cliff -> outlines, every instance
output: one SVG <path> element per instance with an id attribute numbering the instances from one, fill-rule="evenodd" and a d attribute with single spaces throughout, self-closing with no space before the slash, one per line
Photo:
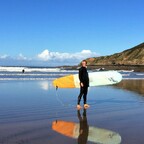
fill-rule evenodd
<path id="1" fill-rule="evenodd" d="M 100 66 L 105 65 L 112 65 L 110 66 L 119 65 L 144 65 L 144 43 L 140 43 L 142 44 L 136 46 L 132 48 L 119 53 L 116 53 L 112 55 L 106 56 L 97 57 L 89 58 L 87 59 L 88 65 L 102 65 Z"/>

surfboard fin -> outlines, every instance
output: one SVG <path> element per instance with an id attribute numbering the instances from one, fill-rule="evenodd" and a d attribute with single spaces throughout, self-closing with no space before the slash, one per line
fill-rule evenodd
<path id="1" fill-rule="evenodd" d="M 58 90 L 58 86 L 56 86 L 56 90 Z"/>

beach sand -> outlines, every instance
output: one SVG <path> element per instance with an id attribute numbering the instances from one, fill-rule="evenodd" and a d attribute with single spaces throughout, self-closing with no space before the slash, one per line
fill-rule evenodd
<path id="1" fill-rule="evenodd" d="M 79 123 L 76 106 L 77 101 L 77 97 L 79 93 L 79 89 L 58 89 L 57 92 L 52 85 L 52 81 L 0 81 L 0 144 L 58 144 L 56 143 L 65 144 L 74 144 L 78 143 L 78 139 L 69 137 L 61 134 L 57 132 L 52 129 L 52 123 L 57 120 L 66 121 L 74 123 Z M 143 135 L 144 131 L 144 94 L 142 89 L 144 89 L 144 80 L 123 80 L 120 85 L 115 86 L 111 86 L 93 87 L 89 88 L 88 98 L 88 102 L 91 106 L 86 110 L 86 114 L 88 125 L 95 127 L 113 131 L 119 134 L 122 140 L 120 144 L 144 144 L 144 139 Z M 87 141 L 87 144 L 91 144 L 95 142 Z M 83 112 L 83 108 L 80 111 L 81 115 Z M 82 106 L 82 100 L 81 103 Z"/>

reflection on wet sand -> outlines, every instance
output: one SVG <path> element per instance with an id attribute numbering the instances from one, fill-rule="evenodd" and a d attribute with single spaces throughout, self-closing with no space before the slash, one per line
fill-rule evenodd
<path id="1" fill-rule="evenodd" d="M 82 115 L 81 117 L 80 110 L 77 111 L 77 114 L 79 121 L 80 126 L 79 129 L 78 144 L 86 144 L 88 139 L 89 129 L 89 127 L 86 114 L 86 109 L 84 109 L 83 113 L 83 117 Z"/>
<path id="2" fill-rule="evenodd" d="M 82 117 L 79 110 L 78 109 L 77 114 L 79 121 L 79 123 L 70 122 L 61 120 L 57 120 L 53 122 L 52 123 L 52 130 L 53 130 L 63 135 L 73 138 L 77 139 L 78 143 L 79 144 L 86 144 L 88 140 L 89 141 L 94 143 L 109 144 L 120 144 L 121 142 L 121 137 L 118 133 L 105 129 L 95 127 L 91 126 L 88 126 L 88 123 L 86 114 L 86 110 L 84 108 L 83 115 Z"/>
<path id="3" fill-rule="evenodd" d="M 144 95 L 144 80 L 122 80 L 121 82 L 115 85 L 116 87 L 131 91 L 135 92 L 139 94 Z"/>
<path id="4" fill-rule="evenodd" d="M 47 91 L 48 89 L 49 91 L 49 85 L 48 81 L 40 81 L 39 84 L 42 89 Z"/>

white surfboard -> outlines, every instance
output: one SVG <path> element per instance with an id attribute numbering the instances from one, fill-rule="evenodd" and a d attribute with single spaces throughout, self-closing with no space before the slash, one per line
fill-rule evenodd
<path id="1" fill-rule="evenodd" d="M 90 72 L 88 73 L 89 77 L 89 84 L 90 88 L 91 86 L 95 86 L 110 85 L 118 83 L 122 80 L 122 75 L 116 71 L 100 71 L 98 72 Z M 55 79 L 53 82 L 53 84 L 55 87 L 64 88 L 78 88 L 80 87 L 80 83 L 79 79 L 78 74 L 73 74 L 75 75 L 69 75 Z"/>

